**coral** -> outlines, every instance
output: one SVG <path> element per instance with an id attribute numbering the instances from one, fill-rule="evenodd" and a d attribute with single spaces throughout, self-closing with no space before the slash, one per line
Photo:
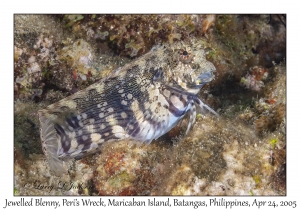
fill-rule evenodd
<path id="1" fill-rule="evenodd" d="M 15 47 L 16 51 L 15 56 L 15 67 L 14 71 L 15 83 L 15 96 L 26 99 L 30 98 L 39 99 L 43 91 L 44 86 L 43 79 L 49 77 L 48 71 L 54 66 L 57 65 L 56 60 L 56 53 L 54 41 L 51 37 L 40 34 L 34 41 L 31 46 L 27 46 L 23 44 L 23 42 L 15 44 L 24 46 L 22 49 Z"/>
<path id="2" fill-rule="evenodd" d="M 258 66 L 254 66 L 256 67 L 251 67 L 249 71 L 245 77 L 242 77 L 240 83 L 247 88 L 253 90 L 257 91 L 261 90 L 262 87 L 264 87 L 264 85 L 263 81 L 260 81 L 267 79 L 268 75 L 268 70 L 265 68 Z"/>
<path id="3" fill-rule="evenodd" d="M 246 76 L 241 78 L 241 82 L 240 83 L 245 86 L 247 87 L 245 88 L 251 89 L 257 91 L 258 91 L 262 88 L 260 87 L 264 87 L 264 83 L 263 82 L 256 79 L 255 76 L 248 74 Z"/>
<path id="4" fill-rule="evenodd" d="M 286 195 L 286 69 L 285 62 L 286 36 L 285 15 L 125 15 L 15 15 L 14 70 L 14 195 L 30 195 L 269 195 Z M 195 124 L 187 136 L 183 135 L 189 119 L 183 119 L 182 124 L 149 145 L 137 145 L 132 141 L 108 142 L 103 145 L 101 152 L 79 160 L 67 162 L 68 172 L 61 177 L 57 177 L 50 173 L 40 145 L 38 122 L 36 111 L 71 94 L 103 78 L 115 69 L 131 61 L 130 57 L 137 57 L 147 52 L 157 43 L 191 39 L 191 37 L 204 38 L 202 42 L 207 52 L 206 58 L 215 64 L 217 71 L 214 81 L 203 87 L 200 97 L 220 114 L 218 118 L 208 115 L 198 115 Z M 242 82 L 247 88 L 242 87 Z"/>
<path id="5" fill-rule="evenodd" d="M 272 70 L 273 74 L 277 81 L 269 84 L 265 88 L 265 97 L 258 100 L 255 104 L 255 109 L 258 115 L 254 123 L 256 130 L 260 133 L 269 131 L 273 132 L 282 125 L 285 124 L 286 109 L 285 100 L 285 83 L 286 79 L 285 72 L 285 67 L 281 66 L 275 66 Z M 284 132 L 286 131 L 281 131 Z"/>
<path id="6" fill-rule="evenodd" d="M 22 54 L 23 52 L 23 50 L 15 46 L 14 47 L 14 61 L 17 62 Z"/>
<path id="7" fill-rule="evenodd" d="M 93 15 L 66 15 L 58 17 L 64 22 L 66 27 L 69 28 L 80 37 L 84 38 L 87 36 L 89 40 L 93 39 L 97 42 L 107 42 L 111 49 L 122 55 L 128 55 L 132 57 L 138 56 L 150 50 L 154 44 L 157 44 L 162 41 L 172 43 L 176 40 L 184 39 L 192 35 L 199 36 L 206 33 L 215 20 L 215 15 Z M 87 31 L 87 33 L 82 33 L 83 29 Z"/>
<path id="8" fill-rule="evenodd" d="M 103 145 L 103 153 L 97 158 L 96 162 L 98 166 L 95 175 L 93 179 L 96 187 L 100 195 L 149 195 L 153 187 L 157 185 L 159 181 L 157 175 L 163 172 L 161 168 L 165 164 L 159 163 L 153 159 L 162 156 L 158 154 L 156 150 L 152 151 L 154 145 L 149 147 L 141 146 L 143 147 L 137 147 L 133 145 L 128 148 L 128 142 L 124 141 L 120 141 L 116 143 L 114 142 Z M 105 148 L 113 148 L 113 150 L 108 150 Z M 152 167 L 152 171 L 148 169 Z"/>
<path id="9" fill-rule="evenodd" d="M 274 188 L 279 191 L 285 191 L 286 187 L 286 151 L 284 146 L 283 148 L 274 150 L 274 151 L 272 154 L 271 160 L 271 164 L 274 165 L 275 170 L 271 177 L 271 183 Z"/>
<path id="10" fill-rule="evenodd" d="M 93 51 L 92 53 L 92 48 L 88 43 L 83 40 L 77 40 L 77 41 L 72 44 L 72 45 L 64 47 L 60 53 L 59 59 L 68 63 L 73 70 L 74 68 L 81 74 L 87 75 L 89 71 L 93 73 L 94 75 L 97 71 L 96 70 L 92 68 L 91 64 L 93 57 L 92 58 Z"/>
<path id="11" fill-rule="evenodd" d="M 203 23 L 203 27 L 201 32 L 203 33 L 201 34 L 205 34 L 207 31 L 214 23 L 216 19 L 216 15 L 210 14 L 211 15 L 206 15 L 206 18 L 204 19 L 202 25 Z"/>
<path id="12" fill-rule="evenodd" d="M 32 153 L 38 153 L 41 148 L 39 140 L 38 127 L 38 122 L 36 118 L 34 118 L 35 112 L 39 106 L 33 103 L 25 103 L 18 100 L 14 105 L 14 123 L 15 127 L 14 131 L 15 153 L 21 162 L 23 156 L 28 157 Z"/>

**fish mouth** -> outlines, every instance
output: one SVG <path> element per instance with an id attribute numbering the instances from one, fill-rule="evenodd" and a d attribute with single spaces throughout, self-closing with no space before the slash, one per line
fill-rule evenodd
<path id="1" fill-rule="evenodd" d="M 204 85 L 208 83 L 214 79 L 214 76 L 212 72 L 206 72 L 201 74 L 193 80 L 192 81 L 189 86 L 190 88 L 197 89 L 201 89 Z"/>
<path id="2" fill-rule="evenodd" d="M 213 72 L 206 72 L 201 74 L 197 77 L 199 78 L 197 78 L 200 83 L 201 84 L 203 85 L 213 80 L 214 76 L 212 73 Z"/>
<path id="3" fill-rule="evenodd" d="M 212 72 L 205 72 L 201 74 L 200 74 L 198 78 L 202 80 L 206 80 L 208 82 L 212 80 L 214 75 L 213 74 Z"/>

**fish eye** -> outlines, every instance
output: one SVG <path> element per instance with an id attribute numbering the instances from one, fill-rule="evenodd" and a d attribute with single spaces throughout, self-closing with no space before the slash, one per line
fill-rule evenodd
<path id="1" fill-rule="evenodd" d="M 193 61 L 194 56 L 191 55 L 193 54 L 185 49 L 182 49 L 179 51 L 180 55 L 180 61 L 185 64 L 190 63 Z"/>

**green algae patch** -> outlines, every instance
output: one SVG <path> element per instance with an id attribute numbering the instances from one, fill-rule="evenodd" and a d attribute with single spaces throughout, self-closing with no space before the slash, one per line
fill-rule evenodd
<path id="1" fill-rule="evenodd" d="M 131 185 L 132 177 L 125 171 L 122 172 L 122 173 L 115 175 L 108 180 L 110 186 L 116 189 L 121 189 L 127 187 L 129 187 Z"/>
<path id="2" fill-rule="evenodd" d="M 272 149 L 276 149 L 275 148 L 278 142 L 278 139 L 274 138 L 275 139 L 271 139 L 270 142 L 269 142 L 272 148 Z"/>
<path id="3" fill-rule="evenodd" d="M 260 184 L 261 182 L 261 177 L 259 175 L 255 175 L 252 177 L 255 182 L 257 188 Z"/>

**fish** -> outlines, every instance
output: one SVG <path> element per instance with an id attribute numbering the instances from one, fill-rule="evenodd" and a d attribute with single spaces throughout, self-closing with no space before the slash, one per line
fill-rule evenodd
<path id="1" fill-rule="evenodd" d="M 186 133 L 188 133 L 195 121 L 197 113 L 197 105 L 201 111 L 205 110 L 217 115 L 215 111 L 203 102 L 197 95 L 202 87 L 214 79 L 215 66 L 211 62 L 206 60 L 206 52 L 200 41 L 192 39 L 188 42 L 178 41 L 171 44 L 157 44 L 147 53 L 127 64 L 113 71 L 109 76 L 74 94 L 46 107 L 38 112 L 40 124 L 40 133 L 42 148 L 48 162 L 50 169 L 55 175 L 60 176 L 66 172 L 65 161 L 72 159 L 80 159 L 87 155 L 96 153 L 104 142 L 129 139 L 148 144 L 165 134 L 178 124 L 185 115 L 189 115 Z"/>

